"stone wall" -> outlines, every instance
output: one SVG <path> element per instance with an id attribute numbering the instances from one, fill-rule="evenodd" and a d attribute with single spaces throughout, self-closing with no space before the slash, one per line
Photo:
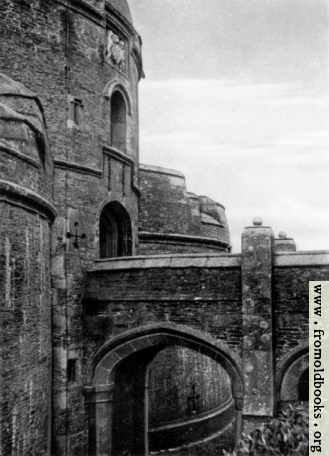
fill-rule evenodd
<path id="1" fill-rule="evenodd" d="M 204 412 L 214 409 L 228 401 L 231 397 L 231 387 L 230 380 L 226 372 L 220 365 L 210 358 L 188 349 L 174 346 L 165 348 L 152 361 L 149 368 L 149 423 L 152 428 L 173 421 L 182 421 Z"/>
<path id="2" fill-rule="evenodd" d="M 140 241 L 139 254 L 184 253 L 230 251 L 230 242 L 228 226 L 224 207 L 207 197 L 197 195 L 187 192 L 184 175 L 177 171 L 153 166 L 140 165 L 139 172 L 141 193 L 139 219 L 139 237 Z"/>
<path id="3" fill-rule="evenodd" d="M 50 449 L 51 391 L 51 372 L 52 366 L 51 327 L 50 256 L 50 240 L 49 223 L 41 216 L 11 204 L 0 202 L 1 219 L 0 234 L 0 275 L 1 311 L 0 319 L 1 347 L 0 374 L 1 378 L 0 407 L 1 428 L 0 450 L 1 454 L 32 454 L 36 452 L 41 455 L 49 454 Z"/>
<path id="4" fill-rule="evenodd" d="M 241 341 L 241 275 L 237 257 L 230 258 L 227 256 L 209 257 L 209 261 L 215 261 L 219 264 L 228 262 L 228 267 L 206 266 L 205 256 L 170 257 L 171 266 L 164 266 L 168 258 L 150 259 L 150 267 L 143 267 L 143 260 L 123 260 L 122 265 L 127 264 L 128 269 L 107 270 L 107 261 L 99 262 L 88 278 L 85 300 L 86 324 L 90 329 L 85 338 L 87 352 L 89 357 L 109 338 L 124 331 L 147 324 L 170 321 L 176 324 L 183 324 L 210 334 L 214 337 L 224 340 L 233 349 L 239 352 Z"/>
<path id="5" fill-rule="evenodd" d="M 47 143 L 47 133 L 41 105 L 37 98 L 31 91 L 0 73 L 0 275 L 0 455 L 29 454 L 49 455 L 51 451 L 51 402 L 52 362 L 52 305 L 50 259 L 51 242 L 50 237 L 50 226 L 56 214 L 52 202 L 52 162 Z"/>
<path id="6" fill-rule="evenodd" d="M 309 301 L 308 296 L 309 290 L 308 285 L 309 281 L 318 280 L 328 280 L 328 265 L 319 265 L 311 267 L 301 265 L 299 266 L 278 266 L 274 268 L 274 289 L 273 289 L 275 328 L 276 328 L 276 358 L 278 362 L 286 355 L 288 351 L 303 343 L 308 341 L 308 337 Z"/>
<path id="7" fill-rule="evenodd" d="M 54 160 L 54 194 L 58 215 L 52 229 L 52 270 L 54 290 L 53 333 L 54 371 L 53 385 L 54 435 L 54 454 L 81 454 L 84 450 L 86 439 L 83 390 L 81 376 L 82 330 L 81 299 L 84 287 L 84 269 L 99 256 L 99 220 L 102 209 L 111 201 L 119 202 L 127 211 L 131 220 L 133 252 L 137 241 L 138 192 L 138 107 L 137 84 L 143 73 L 141 58 L 141 42 L 129 19 L 125 15 L 128 11 L 124 3 L 89 1 L 3 0 L 0 10 L 0 32 L 2 39 L 0 54 L 1 71 L 38 94 L 44 109 L 44 115 L 48 130 L 48 141 Z M 121 151 L 111 146 L 111 97 L 117 90 L 123 97 L 126 109 L 126 141 Z M 34 186 L 30 161 L 23 170 L 15 158 L 7 162 L 8 166 L 5 172 Z M 109 47 L 108 35 L 113 34 L 121 40 L 118 61 Z M 75 248 L 77 239 L 79 239 L 79 248 Z M 52 175 L 47 182 L 53 183 Z M 76 234 L 84 238 L 75 238 Z"/>
<path id="8" fill-rule="evenodd" d="M 245 230 L 242 255 L 228 255 L 230 241 L 224 207 L 210 199 L 187 192 L 184 176 L 175 171 L 139 165 L 137 81 L 143 76 L 140 38 L 134 29 L 124 1 L 2 0 L 0 12 L 0 64 L 4 75 L 0 75 L 0 261 L 1 327 L 0 449 L 3 454 L 30 454 L 71 456 L 88 454 L 87 443 L 94 430 L 88 422 L 96 407 L 87 394 L 99 397 L 98 411 L 103 419 L 96 436 L 109 433 L 110 414 L 101 414 L 113 397 L 111 384 L 92 385 L 96 353 L 121 335 L 148 325 L 184 326 L 187 332 L 196 330 L 210 339 L 212 350 L 225 346 L 221 360 L 233 359 L 244 376 L 246 389 L 243 421 L 246 429 L 267 420 L 274 412 L 283 377 L 286 401 L 296 396 L 297 377 L 305 368 L 305 359 L 299 364 L 299 356 L 305 356 L 308 310 L 307 281 L 329 279 L 328 252 L 295 253 L 294 241 L 282 237 L 275 243 L 271 230 L 258 223 Z M 132 232 L 132 254 L 148 255 L 140 258 L 99 261 L 99 218 L 106 205 L 114 200 L 129 213 Z M 201 355 L 192 371 L 193 357 L 179 360 L 184 371 L 191 368 L 193 380 L 201 387 L 202 414 L 223 399 L 228 382 L 223 373 L 224 390 L 219 393 L 215 377 L 217 357 L 204 365 L 209 382 L 207 389 L 200 375 Z M 179 341 L 184 348 L 172 350 L 169 360 L 159 354 L 153 365 L 153 389 L 161 389 L 162 395 L 150 397 L 153 409 L 159 407 L 165 393 L 160 378 L 165 373 L 168 386 L 167 404 L 176 401 L 169 388 L 177 374 L 177 360 L 185 349 L 183 337 Z M 121 149 L 112 146 L 111 96 L 119 92 L 126 107 L 126 140 Z M 144 406 L 144 396 L 139 394 L 144 385 L 131 381 L 139 364 L 130 364 L 125 345 L 121 354 L 114 357 L 126 363 L 119 373 L 132 405 L 138 392 L 138 406 Z M 231 423 L 228 431 L 213 442 L 202 441 L 196 449 L 183 448 L 180 453 L 201 454 L 233 440 L 236 425 Z M 108 38 L 112 33 L 121 41 L 119 53 L 111 54 Z M 181 413 L 191 383 L 180 391 L 178 408 Z M 162 407 L 160 420 L 172 420 L 173 410 Z M 214 419 L 209 419 L 199 433 L 213 432 Z M 237 411 L 243 407 L 240 391 L 233 391 Z M 148 352 L 143 360 L 143 376 L 154 354 Z M 131 419 L 129 425 L 131 441 L 134 427 L 144 423 Z M 295 362 L 292 374 L 293 385 L 284 374 Z M 160 348 L 166 349 L 169 337 L 167 333 L 161 340 Z M 58 215 L 52 226 L 55 215 L 52 198 L 53 186 Z M 114 396 L 121 402 L 120 385 L 117 381 Z M 118 408 L 119 423 L 124 422 L 124 408 Z M 263 373 L 267 380 L 255 395 L 255 385 L 261 385 Z M 143 352 L 142 346 L 129 346 Z"/>
<path id="9" fill-rule="evenodd" d="M 284 389 L 284 401 L 296 401 L 299 377 L 305 370 L 305 345 L 308 335 L 308 280 L 329 280 L 329 252 L 276 252 L 274 235 L 271 229 L 256 221 L 254 226 L 249 227 L 243 232 L 242 255 L 167 255 L 97 262 L 89 272 L 85 304 L 85 349 L 86 361 L 106 342 L 133 329 L 161 323 L 165 325 L 185 325 L 212 336 L 218 343 L 223 342 L 229 347 L 231 352 L 241 356 L 240 366 L 244 374 L 245 385 L 243 422 L 244 430 L 249 431 L 274 415 L 276 408 L 280 403 L 280 390 Z M 186 363 L 179 358 L 177 349 L 169 348 L 158 354 L 150 368 L 152 383 L 150 403 L 153 409 L 157 409 L 157 416 L 174 423 L 175 414 L 185 420 L 180 407 L 188 392 L 179 376 L 185 363 L 188 367 L 191 378 L 197 385 L 200 369 L 193 370 L 192 364 L 198 365 L 200 358 L 192 361 L 193 356 L 187 357 Z M 216 376 L 212 374 L 207 390 L 213 392 L 211 399 L 201 387 L 201 400 L 207 409 L 219 398 L 216 392 Z M 206 446 L 202 444 L 196 451 L 202 451 Z M 171 413 L 174 403 L 177 411 Z M 158 389 L 162 393 L 152 395 Z M 91 372 L 86 371 L 86 380 Z"/>

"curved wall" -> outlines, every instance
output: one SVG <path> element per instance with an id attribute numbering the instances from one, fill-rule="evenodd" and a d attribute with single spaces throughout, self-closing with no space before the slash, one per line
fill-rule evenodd
<path id="1" fill-rule="evenodd" d="M 54 287 L 53 340 L 54 366 L 54 453 L 62 455 L 83 454 L 86 438 L 81 370 L 82 339 L 81 324 L 82 317 L 81 296 L 84 268 L 99 256 L 99 221 L 102 210 L 111 200 L 120 203 L 127 211 L 131 220 L 133 253 L 136 249 L 138 208 L 137 165 L 139 157 L 138 142 L 138 83 L 143 74 L 141 55 L 141 41 L 132 24 L 126 2 L 87 0 L 23 0 L 3 0 L 0 9 L 0 32 L 2 39 L 0 50 L 0 67 L 4 74 L 23 84 L 38 95 L 43 106 L 48 133 L 49 144 L 54 160 L 54 194 L 58 215 L 52 227 L 52 282 Z M 43 195 L 47 193 L 47 185 L 53 185 L 50 174 L 42 183 L 33 155 L 33 138 L 24 148 L 31 154 L 21 167 L 19 153 L 9 155 L 5 165 L 0 161 L 1 169 L 7 177 Z M 118 89 L 126 102 L 126 141 L 121 151 L 111 146 L 111 97 Z M 29 242 L 29 248 L 36 249 L 40 222 L 36 219 L 27 219 L 21 216 L 25 228 L 35 232 Z M 69 366 L 74 366 L 74 382 L 69 379 Z M 26 126 L 20 126 L 20 142 L 26 133 Z M 24 106 L 27 114 L 31 111 L 27 101 Z M 44 225 L 42 237 L 50 234 Z M 25 248 L 23 240 L 19 248 Z"/>
<path id="2" fill-rule="evenodd" d="M 40 455 L 50 454 L 51 386 L 52 361 L 51 330 L 50 236 L 50 226 L 56 214 L 52 204 L 52 164 L 47 144 L 47 135 L 41 106 L 35 95 L 16 82 L 0 74 L 0 250 L 0 293 L 1 297 L 0 320 L 0 454 L 34 454 L 36 447 Z"/>
<path id="3" fill-rule="evenodd" d="M 118 201 L 127 209 L 133 222 L 134 242 L 136 238 L 138 189 L 137 185 L 138 141 L 138 82 L 143 73 L 141 59 L 141 41 L 130 21 L 128 7 L 116 11 L 116 2 L 82 1 L 33 1 L 4 0 L 1 5 L 0 20 L 0 32 L 4 38 L 0 51 L 1 72 L 24 84 L 38 95 L 43 105 L 48 128 L 49 141 L 55 164 L 55 202 L 59 209 L 59 217 L 56 222 L 54 238 L 62 237 L 77 220 L 87 235 L 84 256 L 98 258 L 98 218 L 100 208 L 105 201 Z M 127 106 L 127 124 L 126 147 L 122 150 L 117 150 L 111 146 L 111 125 L 110 98 L 118 88 L 124 94 Z M 61 241 L 56 247 L 61 248 Z"/>
<path id="4" fill-rule="evenodd" d="M 230 251 L 230 242 L 229 231 L 224 207 L 218 203 L 205 196 L 200 196 L 187 192 L 184 175 L 177 171 L 164 168 L 145 165 L 140 165 L 139 171 L 141 194 L 139 210 L 139 254 L 184 253 L 198 253 L 207 252 Z"/>
<path id="5" fill-rule="evenodd" d="M 182 421 L 190 419 L 196 414 L 207 412 L 227 402 L 231 397 L 231 386 L 229 377 L 224 369 L 210 358 L 187 348 L 172 346 L 160 351 L 149 366 L 149 382 L 148 386 L 149 402 L 149 422 L 151 427 L 157 427 L 173 421 Z"/>

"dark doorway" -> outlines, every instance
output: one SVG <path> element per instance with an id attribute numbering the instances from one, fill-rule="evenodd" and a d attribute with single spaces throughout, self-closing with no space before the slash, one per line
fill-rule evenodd
<path id="1" fill-rule="evenodd" d="M 115 380 L 115 384 L 112 407 L 112 441 L 111 456 L 144 456 L 148 455 L 147 416 L 147 401 L 145 384 L 147 366 L 154 355 L 152 349 L 147 349 L 127 358 L 120 363 L 116 371 Z"/>
<path id="2" fill-rule="evenodd" d="M 198 374 L 201 382 L 198 386 L 198 391 L 203 391 L 202 397 L 196 393 L 196 388 L 192 388 L 193 397 L 190 393 L 189 372 L 183 372 L 179 380 L 174 377 L 179 368 L 173 370 L 172 365 L 166 366 L 162 365 L 163 360 L 168 360 L 173 351 L 168 352 L 169 348 L 181 349 L 177 347 L 152 347 L 140 351 L 131 355 L 124 359 L 117 365 L 114 380 L 114 388 L 112 406 L 111 456 L 146 456 L 154 452 L 167 451 L 171 448 L 183 447 L 187 444 L 203 440 L 222 431 L 221 437 L 216 437 L 216 449 L 233 449 L 236 434 L 235 405 L 232 397 L 231 382 L 227 373 L 216 361 L 194 351 L 186 349 L 189 354 L 193 352 L 196 360 L 199 355 L 203 360 L 200 365 L 195 364 L 195 359 L 189 361 L 195 368 L 194 376 Z M 208 390 L 209 380 L 205 374 L 198 370 L 207 360 L 221 375 L 213 380 L 211 386 L 217 387 L 215 403 Z M 171 380 L 180 382 L 176 386 L 183 399 L 172 397 L 172 389 Z M 222 412 L 218 406 L 229 401 L 230 405 Z M 179 404 L 171 404 L 172 400 L 182 403 L 181 416 L 179 412 Z M 160 390 L 163 385 L 168 385 L 164 395 Z M 175 358 L 171 364 L 175 365 L 178 360 L 182 364 L 182 359 Z M 186 376 L 187 386 L 180 380 Z M 195 406 L 189 407 L 190 398 Z M 177 412 L 172 416 L 170 408 Z M 184 370 L 184 365 L 179 366 Z"/>
<path id="3" fill-rule="evenodd" d="M 132 253 L 132 242 L 131 223 L 129 215 L 121 204 L 117 202 L 113 202 L 106 205 L 102 212 L 100 219 L 100 258 L 107 258 L 125 256 L 130 256 Z"/>
<path id="4" fill-rule="evenodd" d="M 122 151 L 126 151 L 127 121 L 127 113 L 126 104 L 123 95 L 117 91 L 112 94 L 111 100 L 111 142 L 112 146 Z"/>
<path id="5" fill-rule="evenodd" d="M 300 378 L 298 385 L 298 400 L 301 401 L 305 401 L 303 402 L 309 401 L 309 369 L 308 369 L 303 372 L 303 373 Z"/>

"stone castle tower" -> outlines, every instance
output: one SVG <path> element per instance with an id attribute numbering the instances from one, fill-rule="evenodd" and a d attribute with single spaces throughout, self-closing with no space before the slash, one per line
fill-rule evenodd
<path id="1" fill-rule="evenodd" d="M 174 170 L 139 164 L 138 83 L 144 77 L 140 35 L 135 31 L 127 0 L 3 0 L 0 9 L 0 232 L 0 455 L 105 456 L 142 455 L 163 453 L 196 455 L 232 447 L 242 429 L 250 428 L 274 415 L 281 402 L 302 400 L 307 368 L 307 281 L 328 277 L 328 256 L 327 252 L 297 253 L 294 241 L 284 236 L 275 240 L 272 230 L 257 221 L 243 233 L 242 255 L 232 255 L 224 206 L 210 199 L 187 191 L 184 175 Z M 266 374 L 265 379 L 256 375 L 260 365 Z"/>
<path id="2" fill-rule="evenodd" d="M 230 245 L 224 207 L 207 198 L 186 192 L 184 175 L 176 171 L 140 165 L 138 142 L 138 82 L 143 75 L 141 40 L 133 25 L 127 1 L 32 1 L 6 0 L 2 5 L 0 15 L 1 51 L 0 99 L 1 191 L 1 344 L 2 350 L 0 399 L 1 403 L 1 454 L 78 454 L 87 445 L 83 384 L 81 380 L 88 365 L 84 359 L 83 337 L 84 325 L 81 301 L 84 291 L 86 270 L 96 259 L 141 254 L 175 252 L 229 251 Z"/>

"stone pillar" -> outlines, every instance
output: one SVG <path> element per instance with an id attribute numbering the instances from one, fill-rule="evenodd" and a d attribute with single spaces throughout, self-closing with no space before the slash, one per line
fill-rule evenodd
<path id="1" fill-rule="evenodd" d="M 274 384 L 273 351 L 272 306 L 272 265 L 274 237 L 271 227 L 262 226 L 262 220 L 257 218 L 253 222 L 253 226 L 245 228 L 242 237 L 242 303 L 243 325 L 243 371 L 245 386 L 244 406 L 243 413 L 247 422 L 252 426 L 253 421 L 257 423 L 257 417 L 273 416 L 274 408 Z"/>
<path id="2" fill-rule="evenodd" d="M 279 233 L 279 237 L 275 240 L 275 252 L 279 253 L 282 252 L 296 252 L 297 248 L 294 239 L 288 237 L 286 233 L 282 231 Z"/>

